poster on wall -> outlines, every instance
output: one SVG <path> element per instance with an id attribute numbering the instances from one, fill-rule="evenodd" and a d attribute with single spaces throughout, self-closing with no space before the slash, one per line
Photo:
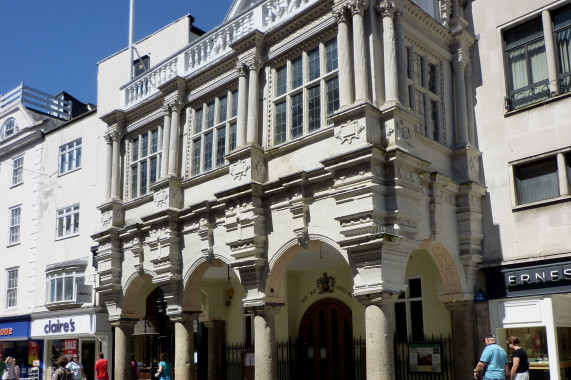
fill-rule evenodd
<path id="1" fill-rule="evenodd" d="M 27 363 L 32 363 L 38 360 L 39 360 L 39 344 L 36 342 L 31 341 L 30 343 L 29 341 L 28 354 L 28 359 Z"/>
<path id="2" fill-rule="evenodd" d="M 52 367 L 57 368 L 57 360 L 61 355 L 66 356 L 70 360 L 77 352 L 77 345 L 78 341 L 75 339 L 69 339 L 65 340 L 54 340 L 52 343 Z"/>
<path id="3" fill-rule="evenodd" d="M 441 348 L 439 344 L 409 344 L 409 368 L 410 372 L 437 373 L 442 373 L 441 360 Z"/>
<path id="4" fill-rule="evenodd" d="M 73 356 L 77 354 L 77 340 L 64 340 L 64 354 L 70 362 L 72 360 Z"/>

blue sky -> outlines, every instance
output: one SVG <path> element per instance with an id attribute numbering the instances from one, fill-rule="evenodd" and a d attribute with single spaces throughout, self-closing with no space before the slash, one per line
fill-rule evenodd
<path id="1" fill-rule="evenodd" d="M 0 24 L 2 31 L 0 42 L 0 94 L 4 94 L 16 87 L 22 82 L 31 87 L 50 94 L 66 91 L 81 101 L 96 103 L 97 62 L 128 46 L 129 18 L 129 0 L 0 0 Z M 232 0 L 135 0 L 135 40 L 139 40 L 173 21 L 190 13 L 196 18 L 194 25 L 204 30 L 208 31 L 221 23 L 231 5 Z"/>

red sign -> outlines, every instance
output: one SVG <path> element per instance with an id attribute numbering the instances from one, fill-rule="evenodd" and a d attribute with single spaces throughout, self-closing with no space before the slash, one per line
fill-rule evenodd
<path id="1" fill-rule="evenodd" d="M 29 342 L 28 357 L 28 363 L 35 361 L 33 360 L 38 360 L 39 348 L 39 344 L 36 342 Z"/>
<path id="2" fill-rule="evenodd" d="M 77 340 L 64 340 L 64 355 L 69 359 L 70 359 L 75 355 L 77 354 Z"/>

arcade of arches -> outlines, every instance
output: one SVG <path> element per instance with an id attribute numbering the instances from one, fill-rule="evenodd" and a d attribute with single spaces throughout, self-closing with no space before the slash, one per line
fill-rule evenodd
<path id="1" fill-rule="evenodd" d="M 474 329 L 470 322 L 470 301 L 450 302 L 460 285 L 460 276 L 452 270 L 453 263 L 442 246 L 431 247 L 426 243 L 418 250 L 413 251 L 406 266 L 404 291 L 400 294 L 377 293 L 372 297 L 355 295 L 355 283 L 361 274 L 348 264 L 347 257 L 339 247 L 313 240 L 306 248 L 292 242 L 272 264 L 271 272 L 266 281 L 266 292 L 274 296 L 262 298 L 259 304 L 247 302 L 248 289 L 241 284 L 246 280 L 220 257 L 210 263 L 203 261 L 196 264 L 186 278 L 184 290 L 155 283 L 154 273 L 134 274 L 123 293 L 120 316 L 112 322 L 115 327 L 115 379 L 130 378 L 131 352 L 140 364 L 140 378 L 149 378 L 155 373 L 159 354 L 166 351 L 174 364 L 174 379 L 227 379 L 229 368 L 224 348 L 233 344 L 251 347 L 252 355 L 241 356 L 241 371 L 250 372 L 257 379 L 277 378 L 276 342 L 292 339 L 303 349 L 297 360 L 305 373 L 316 379 L 353 379 L 355 354 L 351 351 L 353 339 L 364 337 L 367 351 L 359 353 L 359 357 L 376 357 L 366 361 L 364 368 L 369 379 L 394 379 L 393 333 L 427 335 L 452 334 L 469 341 Z M 454 360 L 471 360 L 469 353 Z"/>

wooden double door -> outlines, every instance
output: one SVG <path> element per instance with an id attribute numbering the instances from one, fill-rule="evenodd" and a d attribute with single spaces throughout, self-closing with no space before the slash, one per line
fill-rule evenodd
<path id="1" fill-rule="evenodd" d="M 309 379 L 327 380 L 344 379 L 354 379 L 354 372 L 352 356 L 353 345 L 352 322 L 351 310 L 343 303 L 337 300 L 328 298 L 316 302 L 307 310 L 302 319 L 300 326 L 299 337 L 301 345 L 301 357 L 304 375 Z"/>

